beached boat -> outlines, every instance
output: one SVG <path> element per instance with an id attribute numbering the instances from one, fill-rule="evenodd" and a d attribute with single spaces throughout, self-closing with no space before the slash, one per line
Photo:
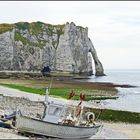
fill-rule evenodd
<path id="1" fill-rule="evenodd" d="M 100 130 L 101 130 L 102 126 L 101 124 L 97 124 L 94 122 L 95 116 L 92 112 L 83 112 L 84 106 L 81 105 L 81 103 L 77 106 L 75 106 L 63 103 L 59 103 L 59 104 L 48 99 L 48 89 L 47 92 L 45 100 L 45 104 L 46 106 L 44 112 L 43 117 L 39 119 L 40 118 L 32 118 L 22 115 L 22 114 L 19 110 L 16 114 L 16 118 L 14 119 L 13 126 L 18 132 L 24 132 L 42 135 L 50 137 L 75 139 L 80 138 L 88 138 L 94 135 Z"/>

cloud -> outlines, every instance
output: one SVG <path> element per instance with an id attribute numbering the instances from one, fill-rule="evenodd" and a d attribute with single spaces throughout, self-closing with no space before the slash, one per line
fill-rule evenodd
<path id="1" fill-rule="evenodd" d="M 116 67 L 123 68 L 125 67 L 130 68 L 140 68 L 139 59 L 140 45 L 139 47 L 140 41 L 140 1 L 104 1 L 106 2 L 100 1 L 10 1 L 0 1 L 0 23 L 12 23 L 22 21 L 32 22 L 35 21 L 40 21 L 53 24 L 61 24 L 72 21 L 79 25 L 84 27 L 88 27 L 89 31 L 89 36 L 93 42 L 94 45 L 97 50 L 99 57 L 105 66 L 105 68 L 118 68 Z"/>
<path id="2" fill-rule="evenodd" d="M 97 52 L 98 55 L 101 61 L 102 62 L 105 69 L 138 69 L 140 68 L 139 63 L 139 56 L 140 48 L 132 48 L 134 47 L 129 48 L 125 49 L 127 48 L 120 48 L 107 47 L 103 48 L 96 48 Z"/>

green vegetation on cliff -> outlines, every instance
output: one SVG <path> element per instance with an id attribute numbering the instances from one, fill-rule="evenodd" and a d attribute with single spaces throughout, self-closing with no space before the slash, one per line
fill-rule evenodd
<path id="1" fill-rule="evenodd" d="M 25 30 L 30 28 L 30 24 L 27 22 L 17 22 L 19 23 L 15 23 L 16 28 L 20 30 Z"/>
<path id="2" fill-rule="evenodd" d="M 0 34 L 8 31 L 10 31 L 16 26 L 13 24 L 0 24 Z"/>
<path id="3" fill-rule="evenodd" d="M 44 46 L 45 46 L 45 41 L 40 41 L 42 40 L 38 39 L 38 35 L 43 33 L 43 27 L 44 23 L 40 22 L 34 22 L 30 23 L 26 22 L 19 22 L 15 24 L 17 29 L 19 29 L 19 31 L 16 31 L 15 34 L 15 39 L 16 41 L 20 41 L 25 45 L 33 46 L 41 48 Z M 31 32 L 32 34 L 36 36 L 38 42 L 31 42 L 28 38 L 24 37 L 23 36 L 20 31 L 21 30 L 28 30 L 29 34 Z"/>
<path id="4" fill-rule="evenodd" d="M 39 39 L 38 43 L 32 42 L 28 39 L 21 35 L 22 34 L 18 31 L 15 31 L 15 41 L 20 41 L 24 44 L 23 45 L 35 46 L 41 48 L 45 45 L 45 42 L 41 42 Z"/>
<path id="5" fill-rule="evenodd" d="M 20 41 L 24 44 L 22 45 L 27 45 L 25 44 L 29 43 L 29 40 L 26 38 L 22 36 L 20 32 L 16 31 L 15 34 L 15 41 Z"/>
<path id="6" fill-rule="evenodd" d="M 44 30 L 46 33 L 49 33 L 47 34 L 51 36 L 55 33 L 57 33 L 59 36 L 64 33 L 63 29 L 64 29 L 65 24 L 61 25 L 53 25 L 45 23 L 38 21 L 39 22 L 34 22 L 30 23 L 26 22 L 21 22 L 15 23 L 16 28 L 20 30 L 30 30 L 33 35 L 38 36 L 38 35 L 43 33 Z M 56 27 L 56 31 L 55 29 Z"/>
<path id="7" fill-rule="evenodd" d="M 30 28 L 32 32 L 32 34 L 37 36 L 38 34 L 42 34 L 43 32 L 43 27 L 44 23 L 40 22 L 34 22 L 30 24 Z"/>
<path id="8" fill-rule="evenodd" d="M 48 35 L 52 36 L 52 35 L 57 33 L 58 35 L 59 36 L 63 34 L 64 34 L 64 28 L 65 24 L 61 25 L 57 25 L 45 24 L 47 28 L 46 33 L 47 31 Z M 55 29 L 56 29 L 56 30 L 55 31 Z"/>
<path id="9" fill-rule="evenodd" d="M 40 22 L 34 22 L 30 23 L 26 22 L 17 22 L 19 23 L 15 23 L 17 29 L 22 30 L 30 30 L 31 31 L 33 35 L 38 35 L 42 33 L 43 31 L 43 27 L 44 23 Z"/>
<path id="10" fill-rule="evenodd" d="M 41 48 L 44 46 L 45 46 L 46 41 L 40 39 L 40 36 L 44 35 L 43 34 L 43 32 L 46 32 L 49 36 L 53 36 L 53 34 L 57 34 L 57 38 L 58 38 L 57 40 L 53 40 L 53 37 L 52 39 L 52 43 L 54 47 L 54 48 L 58 48 L 57 47 L 59 43 L 59 41 L 60 35 L 64 34 L 64 28 L 65 24 L 61 25 L 53 25 L 45 23 L 38 21 L 39 22 L 34 22 L 30 23 L 26 22 L 20 22 L 13 24 L 0 24 L 0 33 L 5 33 L 3 32 L 12 31 L 10 30 L 15 29 L 15 41 L 20 41 L 24 44 L 23 45 L 35 46 Z M 36 37 L 37 41 L 38 42 L 33 42 L 31 41 L 27 38 L 22 35 L 22 32 L 25 31 L 26 29 L 29 33 L 30 34 Z"/>
<path id="11" fill-rule="evenodd" d="M 42 47 L 46 45 L 45 44 L 46 42 L 42 40 L 40 40 L 40 36 L 42 36 L 44 31 L 45 32 L 50 36 L 53 36 L 53 34 L 57 34 L 58 38 L 55 42 L 52 37 L 52 43 L 54 47 L 54 48 L 58 48 L 57 47 L 59 43 L 59 39 L 61 34 L 64 34 L 64 26 L 66 25 L 55 25 L 47 24 L 37 21 L 39 22 L 34 22 L 30 23 L 26 22 L 19 22 L 15 24 L 17 31 L 15 33 L 15 39 L 16 41 L 20 41 L 25 45 L 34 46 L 42 48 Z M 20 32 L 25 30 L 28 30 L 28 32 L 35 36 L 38 42 L 39 43 L 32 42 L 27 38 L 23 37 L 22 33 Z"/>

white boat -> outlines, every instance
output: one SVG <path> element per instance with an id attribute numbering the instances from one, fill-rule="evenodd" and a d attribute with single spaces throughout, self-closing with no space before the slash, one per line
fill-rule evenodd
<path id="1" fill-rule="evenodd" d="M 53 102 L 51 102 L 48 98 L 48 94 L 46 94 L 45 102 L 46 106 L 43 116 L 41 119 L 36 118 L 32 118 L 25 116 L 23 116 L 19 110 L 17 114 L 16 113 L 16 117 L 13 127 L 19 132 L 24 132 L 42 135 L 50 137 L 61 138 L 75 139 L 84 138 L 88 138 L 94 135 L 100 130 L 101 130 L 102 126 L 101 124 L 97 124 L 94 122 L 95 116 L 92 112 L 87 112 L 85 113 L 83 112 L 84 108 L 83 106 L 76 106 L 65 104 L 60 104 Z"/>

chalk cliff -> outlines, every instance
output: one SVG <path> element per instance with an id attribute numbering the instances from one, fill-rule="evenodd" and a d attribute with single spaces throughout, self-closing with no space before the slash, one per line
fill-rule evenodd
<path id="1" fill-rule="evenodd" d="M 40 71 L 43 67 L 48 66 L 54 71 L 58 71 L 74 73 L 82 74 L 91 75 L 93 71 L 91 60 L 91 57 L 93 57 L 95 64 L 95 75 L 100 76 L 104 75 L 103 67 L 97 56 L 96 51 L 91 41 L 88 36 L 88 28 L 84 28 L 76 25 L 72 22 L 73 23 L 67 23 L 63 25 L 53 25 L 40 22 L 26 23 L 28 22 L 20 22 L 13 24 L 0 24 L 0 71 L 6 70 L 13 71 Z"/>

